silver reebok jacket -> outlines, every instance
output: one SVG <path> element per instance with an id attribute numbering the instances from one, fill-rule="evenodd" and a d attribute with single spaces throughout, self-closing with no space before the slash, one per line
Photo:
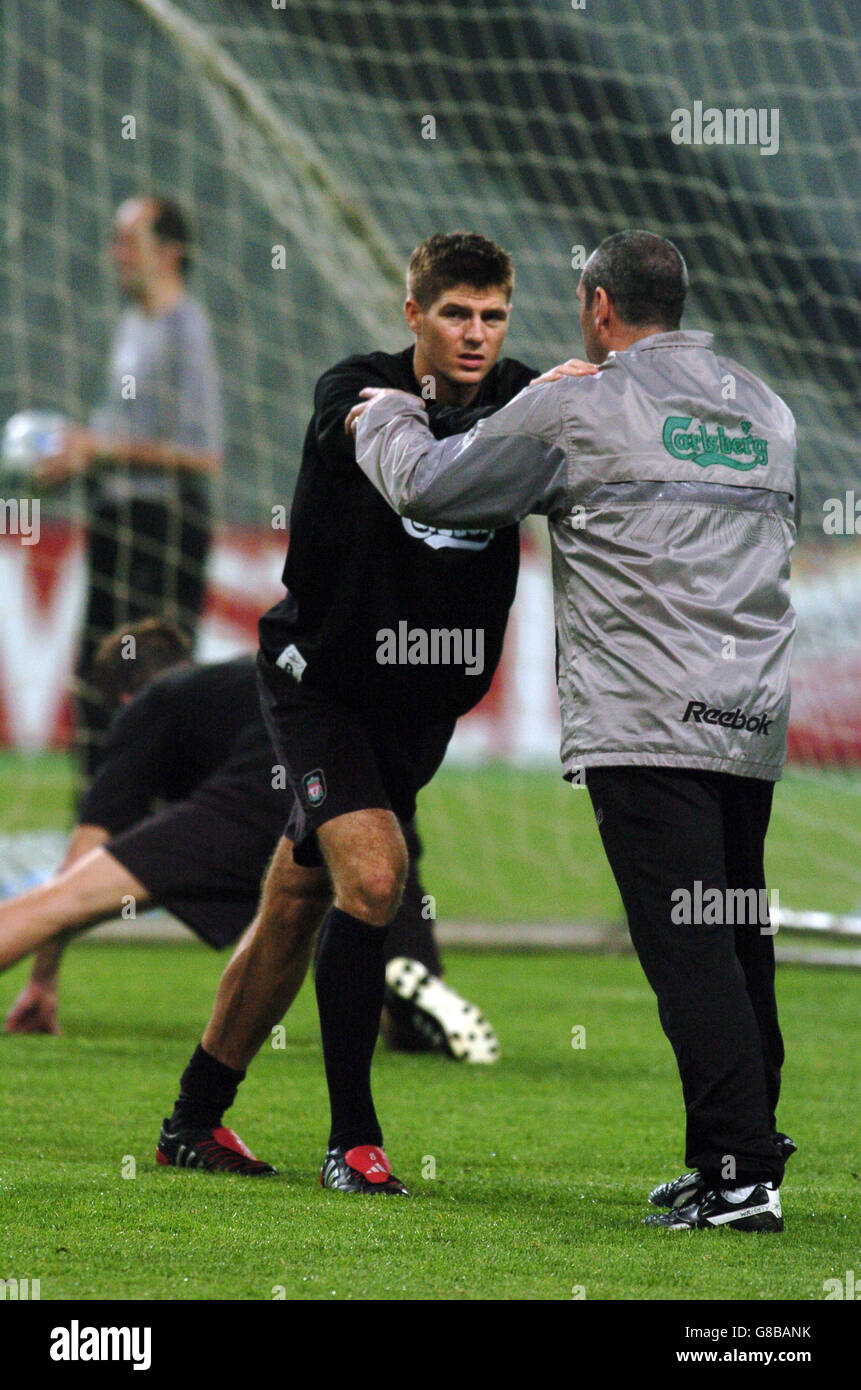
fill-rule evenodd
<path id="1" fill-rule="evenodd" d="M 563 772 L 569 779 L 587 767 L 618 764 L 706 769 L 770 780 L 779 779 L 786 756 L 790 657 L 795 621 L 788 588 L 798 500 L 794 418 L 784 402 L 748 370 L 713 353 L 709 332 L 679 331 L 654 334 L 611 356 L 596 375 L 532 386 L 467 434 L 435 442 L 418 398 L 395 392 L 373 403 L 358 422 L 358 464 L 396 511 L 419 522 L 450 527 L 501 527 L 533 513 L 548 515 L 552 546 Z"/>

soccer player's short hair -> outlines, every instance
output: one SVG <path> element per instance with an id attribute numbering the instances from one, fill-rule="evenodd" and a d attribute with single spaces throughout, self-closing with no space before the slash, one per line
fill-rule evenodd
<path id="1" fill-rule="evenodd" d="M 191 269 L 192 259 L 190 248 L 193 239 L 188 218 L 179 205 L 170 199 L 155 197 L 152 200 L 154 210 L 151 229 L 155 237 L 163 244 L 176 244 L 180 251 L 179 269 L 182 276 L 186 277 Z"/>
<path id="2" fill-rule="evenodd" d="M 602 241 L 585 266 L 581 278 L 587 310 L 591 305 L 598 286 L 603 288 L 623 323 L 632 326 L 656 325 L 671 331 L 679 327 L 688 286 L 688 274 L 684 259 L 676 246 L 668 240 L 643 230 L 628 230 L 611 236 Z"/>
<path id="3" fill-rule="evenodd" d="M 191 639 L 177 624 L 166 619 L 151 617 L 118 628 L 101 640 L 93 659 L 91 676 L 106 705 L 113 708 L 123 696 L 137 695 L 158 674 L 190 659 Z"/>
<path id="4" fill-rule="evenodd" d="M 407 295 L 415 300 L 425 311 L 447 290 L 459 285 L 481 290 L 501 287 L 510 299 L 514 283 L 514 268 L 511 256 L 494 242 L 477 233 L 458 231 L 452 233 L 432 235 L 417 246 L 412 253 L 408 264 L 406 280 Z"/>

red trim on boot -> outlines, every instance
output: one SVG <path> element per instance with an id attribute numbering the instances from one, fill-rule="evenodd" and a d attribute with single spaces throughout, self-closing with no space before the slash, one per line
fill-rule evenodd
<path id="1" fill-rule="evenodd" d="M 345 1160 L 349 1166 L 362 1174 L 369 1182 L 377 1184 L 385 1182 L 392 1173 L 391 1165 L 387 1156 L 381 1147 L 372 1145 L 355 1146 L 345 1153 Z"/>

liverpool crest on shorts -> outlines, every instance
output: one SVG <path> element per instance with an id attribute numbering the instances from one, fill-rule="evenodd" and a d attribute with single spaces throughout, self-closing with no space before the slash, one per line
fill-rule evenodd
<path id="1" fill-rule="evenodd" d="M 322 770 L 318 769 L 305 775 L 303 779 L 303 786 L 308 803 L 312 806 L 316 806 L 322 803 L 326 796 L 326 786 Z"/>

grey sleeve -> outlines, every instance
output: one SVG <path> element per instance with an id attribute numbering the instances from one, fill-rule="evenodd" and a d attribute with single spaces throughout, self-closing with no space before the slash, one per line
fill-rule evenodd
<path id="1" fill-rule="evenodd" d="M 183 315 L 178 344 L 177 422 L 170 432 L 174 443 L 220 455 L 223 451 L 223 429 L 220 381 L 210 326 L 203 310 Z"/>
<path id="2" fill-rule="evenodd" d="M 116 402 L 112 366 L 122 335 L 124 319 L 115 328 L 110 344 L 107 364 L 104 370 L 103 384 L 100 398 L 89 414 L 88 421 L 90 427 L 95 433 L 110 436 L 122 434 L 123 415 Z"/>
<path id="3" fill-rule="evenodd" d="M 436 442 L 430 432 L 425 413 L 417 397 L 395 391 L 375 401 L 359 420 L 356 435 L 356 456 L 358 464 L 396 512 L 426 524 L 496 528 L 519 521 L 529 514 L 562 515 L 567 511 L 568 479 L 567 454 L 558 441 L 564 438 L 558 394 L 547 391 L 552 384 L 524 389 L 510 404 L 478 423 L 470 432 Z"/>

